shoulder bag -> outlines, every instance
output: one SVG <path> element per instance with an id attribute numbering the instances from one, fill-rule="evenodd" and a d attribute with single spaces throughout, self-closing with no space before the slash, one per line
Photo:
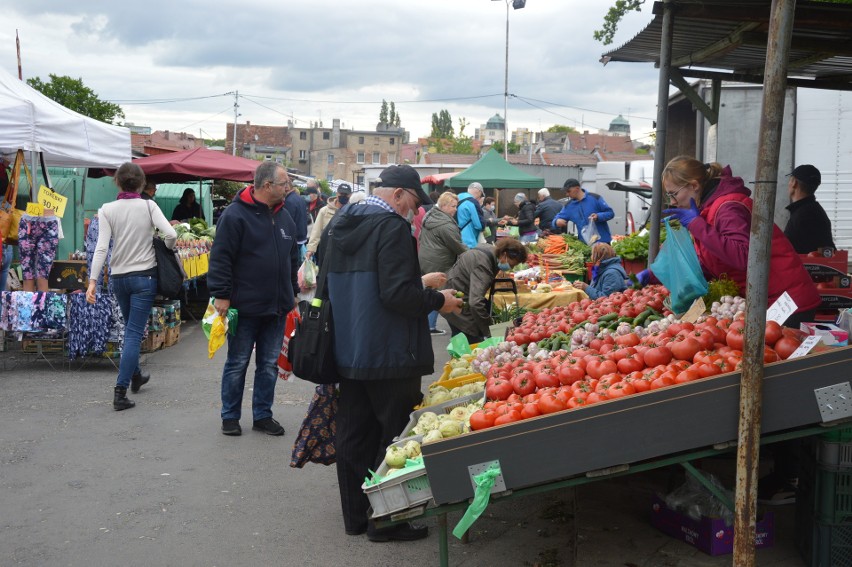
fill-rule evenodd
<path id="1" fill-rule="evenodd" d="M 333 244 L 329 241 L 326 250 L 327 257 L 323 259 L 317 280 L 315 297 L 309 302 L 304 300 L 299 303 L 300 320 L 296 324 L 294 334 L 289 340 L 288 351 L 288 358 L 292 366 L 293 374 L 297 377 L 316 384 L 331 384 L 339 382 L 334 351 L 334 338 L 332 310 L 326 287 L 327 272 L 333 256 Z M 328 232 L 326 237 L 331 237 Z"/>
<path id="2" fill-rule="evenodd" d="M 16 245 L 18 242 L 18 230 L 20 221 L 24 211 L 16 208 L 16 204 L 21 166 L 23 166 L 30 186 L 32 186 L 32 177 L 29 169 L 26 164 L 23 152 L 23 150 L 18 150 L 4 198 L 0 203 L 0 240 L 9 245 Z"/>
<path id="3" fill-rule="evenodd" d="M 162 296 L 169 299 L 174 299 L 178 298 L 182 289 L 185 275 L 176 251 L 169 249 L 163 240 L 155 235 L 153 238 L 153 246 L 155 254 L 157 267 L 157 293 Z M 148 204 L 152 225 L 154 226 L 152 211 L 150 207 L 154 205 Z"/>

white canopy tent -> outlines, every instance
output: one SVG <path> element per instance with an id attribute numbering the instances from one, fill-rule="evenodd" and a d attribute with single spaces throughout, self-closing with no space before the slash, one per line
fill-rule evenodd
<path id="1" fill-rule="evenodd" d="M 82 115 L 67 108 L 48 98 L 0 68 L 0 153 L 7 156 L 13 155 L 19 148 L 33 153 L 33 163 L 37 153 L 41 153 L 46 165 L 58 167 L 107 167 L 114 168 L 131 159 L 130 131 L 126 128 L 107 124 Z"/>

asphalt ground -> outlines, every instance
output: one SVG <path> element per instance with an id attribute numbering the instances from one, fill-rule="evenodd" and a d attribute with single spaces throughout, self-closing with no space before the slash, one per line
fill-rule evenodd
<path id="1" fill-rule="evenodd" d="M 278 383 L 273 411 L 288 433 L 280 438 L 251 431 L 249 378 L 240 437 L 226 437 L 220 433 L 219 386 L 225 351 L 208 360 L 205 337 L 197 323 L 184 323 L 178 345 L 144 356 L 143 365 L 153 378 L 138 394 L 130 394 L 138 406 L 118 413 L 111 408 L 116 370 L 108 359 L 68 362 L 61 358 L 42 359 L 13 350 L 0 356 L 0 566 L 319 566 L 338 565 L 365 566 L 438 565 L 438 536 L 434 517 L 422 522 L 431 527 L 429 538 L 417 542 L 370 543 L 365 536 L 344 535 L 334 467 L 309 464 L 302 470 L 289 467 L 292 444 L 313 392 L 312 385 L 298 380 Z M 469 544 L 450 536 L 450 564 L 462 566 L 556 566 L 699 567 L 731 564 L 731 556 L 711 557 L 656 530 L 648 524 L 651 496 L 676 482 L 677 472 L 670 468 L 491 504 L 472 528 Z M 804 565 L 793 543 L 793 506 L 778 507 L 775 547 L 758 551 L 758 565 L 793 567 Z M 445 361 L 449 335 L 433 337 L 438 375 Z M 732 476 L 733 458 L 704 464 Z M 449 515 L 450 530 L 458 522 L 461 512 Z M 423 377 L 424 389 L 436 376 Z"/>

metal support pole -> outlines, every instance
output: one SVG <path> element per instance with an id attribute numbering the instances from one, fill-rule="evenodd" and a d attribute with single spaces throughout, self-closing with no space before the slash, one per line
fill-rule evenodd
<path id="1" fill-rule="evenodd" d="M 237 140 L 237 123 L 239 115 L 238 108 L 239 110 L 239 104 L 238 100 L 239 98 L 238 89 L 235 93 L 234 112 L 234 123 L 233 142 L 232 155 L 236 156 Z"/>
<path id="2" fill-rule="evenodd" d="M 661 177 L 666 161 L 666 151 L 669 79 L 671 64 L 671 54 L 674 19 L 671 0 L 664 0 L 662 30 L 660 49 L 660 68 L 658 84 L 658 94 L 654 167 L 650 221 L 649 250 L 648 263 L 653 262 L 659 250 L 660 242 L 660 226 L 663 194 Z"/>
<path id="3" fill-rule="evenodd" d="M 771 242 L 774 225 L 774 209 L 785 97 L 787 67 L 795 10 L 795 0 L 772 0 L 766 54 L 765 74 L 755 187 L 753 202 L 747 276 L 745 337 L 740 396 L 735 509 L 733 564 L 744 567 L 753 567 L 756 563 L 755 550 L 756 506 L 762 407 L 763 360 Z"/>
<path id="4" fill-rule="evenodd" d="M 507 116 L 508 102 L 508 75 L 509 53 L 509 0 L 506 0 L 506 30 L 505 53 L 504 95 L 504 159 L 508 162 L 508 144 L 509 140 L 508 135 L 508 120 Z"/>

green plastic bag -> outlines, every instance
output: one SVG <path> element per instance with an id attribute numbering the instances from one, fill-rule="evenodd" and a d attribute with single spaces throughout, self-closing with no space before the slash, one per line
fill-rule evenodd
<path id="1" fill-rule="evenodd" d="M 490 494 L 497 476 L 501 475 L 501 469 L 498 464 L 492 463 L 492 465 L 485 471 L 473 477 L 476 486 L 474 498 L 461 519 L 453 530 L 452 534 L 460 540 L 464 534 L 481 515 L 486 508 L 490 500 Z"/>
<path id="2" fill-rule="evenodd" d="M 502 337 L 491 337 L 484 340 L 478 344 L 476 348 L 480 348 L 483 349 L 492 346 L 496 346 L 504 341 Z"/>
<path id="3" fill-rule="evenodd" d="M 464 333 L 459 333 L 452 337 L 446 349 L 453 358 L 460 358 L 462 355 L 471 353 L 472 349 L 466 336 Z"/>
<path id="4" fill-rule="evenodd" d="M 513 238 L 519 239 L 520 237 L 519 227 L 517 226 L 510 226 L 509 229 L 509 236 Z"/>
<path id="5" fill-rule="evenodd" d="M 214 299 L 211 298 L 202 320 L 202 329 L 207 339 L 209 340 L 213 322 L 214 322 L 216 315 L 216 311 L 213 305 Z M 234 308 L 229 308 L 227 312 L 227 330 L 230 335 L 235 336 L 238 320 L 238 311 Z"/>

